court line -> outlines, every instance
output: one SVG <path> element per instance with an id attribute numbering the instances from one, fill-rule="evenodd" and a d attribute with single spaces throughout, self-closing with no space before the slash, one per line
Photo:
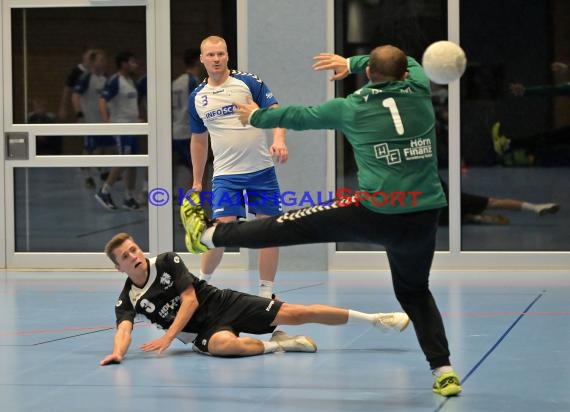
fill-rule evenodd
<path id="1" fill-rule="evenodd" d="M 482 364 L 498 346 L 506 337 L 510 332 L 525 315 L 532 306 L 543 296 L 544 292 L 538 295 L 522 312 L 500 337 L 495 343 L 483 356 L 471 369 L 461 380 L 461 385 L 464 385 L 469 378 Z M 439 406 L 434 412 L 440 411 L 450 398 L 445 398 Z"/>
<path id="2" fill-rule="evenodd" d="M 29 344 L 22 344 L 6 345 L 0 344 L 3 347 L 7 346 L 26 347 L 31 347 L 54 342 L 73 338 L 86 335 L 93 334 L 105 331 L 113 330 L 117 327 L 113 326 L 103 327 L 100 329 L 92 330 L 88 330 L 94 328 L 68 328 L 61 330 L 55 330 L 27 331 L 23 331 L 15 332 L 14 335 L 28 334 L 41 333 L 53 333 L 62 332 L 68 330 L 87 330 L 87 331 L 80 333 L 63 337 L 47 340 Z M 151 324 L 143 321 L 139 321 L 134 323 L 134 327 L 141 327 L 152 326 Z M 8 336 L 7 334 L 2 336 Z M 144 325 L 139 325 L 142 323 Z"/>
<path id="3" fill-rule="evenodd" d="M 295 291 L 306 289 L 319 286 L 324 285 L 328 282 L 326 281 L 322 281 L 324 282 L 321 282 L 304 286 L 288 289 L 283 290 L 278 292 L 278 293 L 282 294 L 290 292 Z"/>

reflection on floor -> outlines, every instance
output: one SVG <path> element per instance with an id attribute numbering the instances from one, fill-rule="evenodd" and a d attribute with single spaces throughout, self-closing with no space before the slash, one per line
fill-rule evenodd
<path id="1" fill-rule="evenodd" d="M 502 226 L 479 224 L 466 224 L 462 225 L 461 248 L 467 251 L 570 251 L 570 192 L 567 188 L 570 177 L 570 168 L 516 168 L 492 167 L 490 168 L 470 168 L 462 177 L 462 191 L 486 197 L 507 198 L 522 200 L 535 203 L 546 203 L 553 202 L 561 205 L 560 211 L 554 215 L 547 215 L 540 217 L 536 214 L 488 210 L 488 214 L 500 214 L 509 218 L 511 224 Z M 437 250 L 449 250 L 449 227 L 440 226 L 437 236 Z M 383 247 L 346 243 L 338 250 L 383 250 Z M 447 171 L 442 171 L 441 176 L 447 176 Z"/>
<path id="2" fill-rule="evenodd" d="M 248 358 L 220 359 L 192 353 L 187 346 L 175 342 L 161 357 L 140 352 L 137 346 L 162 333 L 144 323 L 136 326 L 130 352 L 123 364 L 101 367 L 97 362 L 111 350 L 114 332 L 114 304 L 123 283 L 123 275 L 116 272 L 98 273 L 2 273 L 0 277 L 0 411 L 143 411 L 147 410 L 238 411 L 433 411 L 556 412 L 570 410 L 570 340 L 569 317 L 570 273 L 474 273 L 442 272 L 433 274 L 431 284 L 444 318 L 454 365 L 463 380 L 463 392 L 460 397 L 447 400 L 431 393 L 432 378 L 411 327 L 401 334 L 384 334 L 370 327 L 356 324 L 333 327 L 310 325 L 283 328 L 291 333 L 311 335 L 320 347 L 316 354 L 275 354 Z M 281 299 L 293 303 L 325 303 L 368 311 L 388 311 L 398 309 L 387 273 L 357 272 L 291 272 L 280 274 L 276 288 Z M 215 279 L 216 285 L 249 291 L 255 290 L 256 272 L 221 273 Z"/>

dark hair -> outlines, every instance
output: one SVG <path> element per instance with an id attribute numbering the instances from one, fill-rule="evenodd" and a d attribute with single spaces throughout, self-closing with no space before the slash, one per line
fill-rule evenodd
<path id="1" fill-rule="evenodd" d="M 126 240 L 130 239 L 134 241 L 134 240 L 130 234 L 124 232 L 118 234 L 114 236 L 109 240 L 105 246 L 104 251 L 109 258 L 113 263 L 118 264 L 116 257 L 114 253 L 114 250 L 123 244 Z"/>
<path id="2" fill-rule="evenodd" d="M 199 63 L 200 54 L 201 54 L 199 49 L 194 48 L 190 49 L 185 49 L 183 59 L 185 66 L 190 67 L 194 66 Z"/>
<path id="3" fill-rule="evenodd" d="M 125 63 L 129 62 L 129 60 L 135 56 L 134 53 L 127 51 L 122 51 L 124 52 L 119 52 L 116 56 L 115 60 L 116 62 L 116 67 L 119 71 L 121 68 L 123 63 Z"/>

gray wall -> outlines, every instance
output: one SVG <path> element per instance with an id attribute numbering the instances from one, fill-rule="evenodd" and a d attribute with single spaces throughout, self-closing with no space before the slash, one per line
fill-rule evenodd
<path id="1" fill-rule="evenodd" d="M 312 69 L 313 55 L 326 50 L 326 0 L 248 0 L 248 65 L 247 70 L 260 76 L 270 87 L 281 105 L 297 104 L 312 105 L 326 101 L 326 93 L 328 74 L 314 72 Z M 288 130 L 287 141 L 289 152 L 289 161 L 284 165 L 279 165 L 277 169 L 281 190 L 301 192 L 309 190 L 312 194 L 319 190 L 326 191 L 326 131 L 295 132 Z M 279 270 L 323 270 L 327 268 L 327 245 L 319 245 L 293 246 L 282 249 Z M 250 259 L 250 267 L 255 270 L 257 254 L 252 252 Z"/>

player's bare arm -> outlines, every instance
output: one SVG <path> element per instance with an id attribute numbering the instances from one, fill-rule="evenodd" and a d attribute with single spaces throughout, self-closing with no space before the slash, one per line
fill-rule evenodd
<path id="1" fill-rule="evenodd" d="M 110 119 L 107 102 L 104 98 L 100 98 L 99 101 L 99 112 L 103 123 L 107 123 L 111 120 Z"/>
<path id="2" fill-rule="evenodd" d="M 330 78 L 331 81 L 341 80 L 349 75 L 349 68 L 347 60 L 345 57 L 336 54 L 330 53 L 321 53 L 314 57 L 315 62 L 313 65 L 313 69 L 317 71 L 330 70 L 334 70 L 334 74 Z"/>
<path id="3" fill-rule="evenodd" d="M 202 189 L 202 182 L 208 155 L 208 141 L 209 135 L 207 131 L 200 133 L 193 133 L 190 142 L 190 146 L 193 169 L 193 187 L 200 192 Z"/>
<path id="4" fill-rule="evenodd" d="M 270 154 L 278 164 L 279 163 L 283 164 L 287 162 L 288 158 L 288 149 L 286 145 L 286 129 L 282 128 L 273 128 L 273 144 L 269 147 Z M 279 107 L 278 103 L 270 106 L 272 108 Z"/>
<path id="5" fill-rule="evenodd" d="M 160 354 L 169 347 L 171 343 L 189 322 L 198 307 L 198 301 L 196 296 L 194 287 L 190 285 L 181 295 L 181 305 L 172 324 L 163 336 L 157 339 L 153 340 L 141 345 L 140 349 L 145 352 L 156 351 Z"/>
<path id="6" fill-rule="evenodd" d="M 113 352 L 105 357 L 100 361 L 100 365 L 104 366 L 105 365 L 121 363 L 124 357 L 127 352 L 130 345 L 132 339 L 131 336 L 133 327 L 133 323 L 127 320 L 123 320 L 117 327 L 117 331 L 115 335 Z"/>

